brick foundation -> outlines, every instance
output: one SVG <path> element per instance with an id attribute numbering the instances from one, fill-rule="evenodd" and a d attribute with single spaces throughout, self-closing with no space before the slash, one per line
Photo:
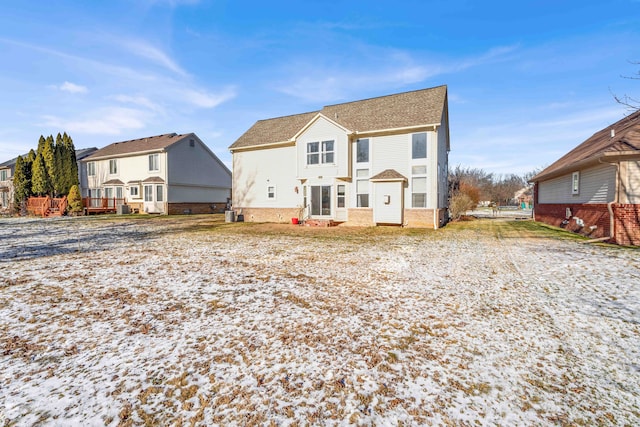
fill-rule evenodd
<path id="1" fill-rule="evenodd" d="M 224 213 L 226 207 L 226 203 L 168 203 L 168 214 L 171 215 L 194 214 L 203 214 L 220 213 Z"/>
<path id="2" fill-rule="evenodd" d="M 536 204 L 534 210 L 534 220 L 559 227 L 593 238 L 601 238 L 610 236 L 610 217 L 607 204 Z M 640 245 L 640 205 L 614 204 L 613 209 L 615 220 L 615 235 L 612 242 L 622 245 Z M 572 214 L 567 219 L 566 212 L 568 207 Z"/>
<path id="3" fill-rule="evenodd" d="M 234 210 L 236 214 L 236 218 L 239 214 L 243 214 L 245 222 L 260 222 L 283 223 L 291 223 L 291 219 L 299 217 L 300 210 L 297 208 L 239 208 L 235 207 Z"/>
<path id="4" fill-rule="evenodd" d="M 244 222 L 253 222 L 291 223 L 291 218 L 298 217 L 300 211 L 296 208 L 243 208 L 235 207 L 236 216 L 240 214 L 244 215 Z M 405 209 L 404 214 L 404 222 L 407 227 L 424 227 L 433 228 L 434 212 L 430 209 Z M 374 226 L 372 208 L 352 208 L 348 210 L 348 222 L 337 223 L 341 226 Z M 445 219 L 447 213 L 446 209 L 439 209 L 437 213 L 438 226 L 442 226 L 447 223 Z"/>
<path id="5" fill-rule="evenodd" d="M 373 208 L 352 208 L 348 210 L 348 221 L 341 224 L 344 226 L 374 226 L 373 217 Z"/>

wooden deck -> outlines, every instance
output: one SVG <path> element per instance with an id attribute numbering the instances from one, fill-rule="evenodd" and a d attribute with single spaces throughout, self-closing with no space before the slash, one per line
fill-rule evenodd
<path id="1" fill-rule="evenodd" d="M 117 206 L 126 204 L 124 198 L 96 198 L 84 197 L 83 200 L 83 205 L 85 214 L 113 213 L 117 213 Z"/>
<path id="2" fill-rule="evenodd" d="M 43 197 L 29 197 L 27 201 L 27 212 L 30 214 L 45 217 L 63 216 L 66 212 L 67 204 L 67 200 L 66 196 L 59 198 L 53 198 L 49 196 Z"/>

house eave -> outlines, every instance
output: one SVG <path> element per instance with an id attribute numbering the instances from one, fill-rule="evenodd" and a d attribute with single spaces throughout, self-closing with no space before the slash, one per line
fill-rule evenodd
<path id="1" fill-rule="evenodd" d="M 552 172 L 545 174 L 540 174 L 533 177 L 527 182 L 534 183 L 540 181 L 544 181 L 555 178 L 592 166 L 605 162 L 617 162 L 632 159 L 640 159 L 640 152 L 631 150 L 628 151 L 606 152 L 574 163 Z"/>
<path id="2" fill-rule="evenodd" d="M 264 149 L 277 148 L 289 146 L 295 146 L 295 140 L 294 139 L 290 140 L 284 141 L 279 142 L 247 146 L 243 147 L 236 147 L 234 148 L 230 147 L 229 149 L 232 154 L 235 152 L 246 151 L 260 150 Z"/>
<path id="3" fill-rule="evenodd" d="M 88 162 L 102 160 L 106 160 L 110 159 L 132 157 L 142 155 L 152 154 L 157 153 L 162 153 L 166 152 L 168 147 L 150 150 L 139 151 L 114 155 L 100 156 L 97 157 L 89 156 L 78 161 L 83 162 Z"/>
<path id="4" fill-rule="evenodd" d="M 425 124 L 402 127 L 382 129 L 362 131 L 354 131 L 353 135 L 357 137 L 365 136 L 388 135 L 393 134 L 413 132 L 428 131 L 435 131 L 442 125 L 439 123 L 432 124 Z"/>

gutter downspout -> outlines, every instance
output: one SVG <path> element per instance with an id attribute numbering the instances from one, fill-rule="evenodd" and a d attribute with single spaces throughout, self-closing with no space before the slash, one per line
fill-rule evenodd
<path id="1" fill-rule="evenodd" d="M 597 160 L 602 164 L 609 164 L 616 167 L 616 187 L 615 191 L 614 200 L 607 203 L 607 208 L 609 213 L 610 221 L 610 230 L 609 236 L 590 240 L 584 242 L 585 244 L 592 243 L 609 240 L 615 240 L 615 217 L 612 209 L 613 204 L 617 204 L 619 200 L 619 190 L 620 182 L 619 184 L 620 174 L 620 167 L 619 163 L 603 162 L 601 157 Z"/>

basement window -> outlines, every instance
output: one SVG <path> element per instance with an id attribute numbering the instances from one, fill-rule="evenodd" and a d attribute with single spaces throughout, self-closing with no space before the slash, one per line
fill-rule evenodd
<path id="1" fill-rule="evenodd" d="M 572 177 L 572 195 L 578 195 L 579 193 L 580 177 L 580 173 L 578 172 L 573 172 Z"/>

